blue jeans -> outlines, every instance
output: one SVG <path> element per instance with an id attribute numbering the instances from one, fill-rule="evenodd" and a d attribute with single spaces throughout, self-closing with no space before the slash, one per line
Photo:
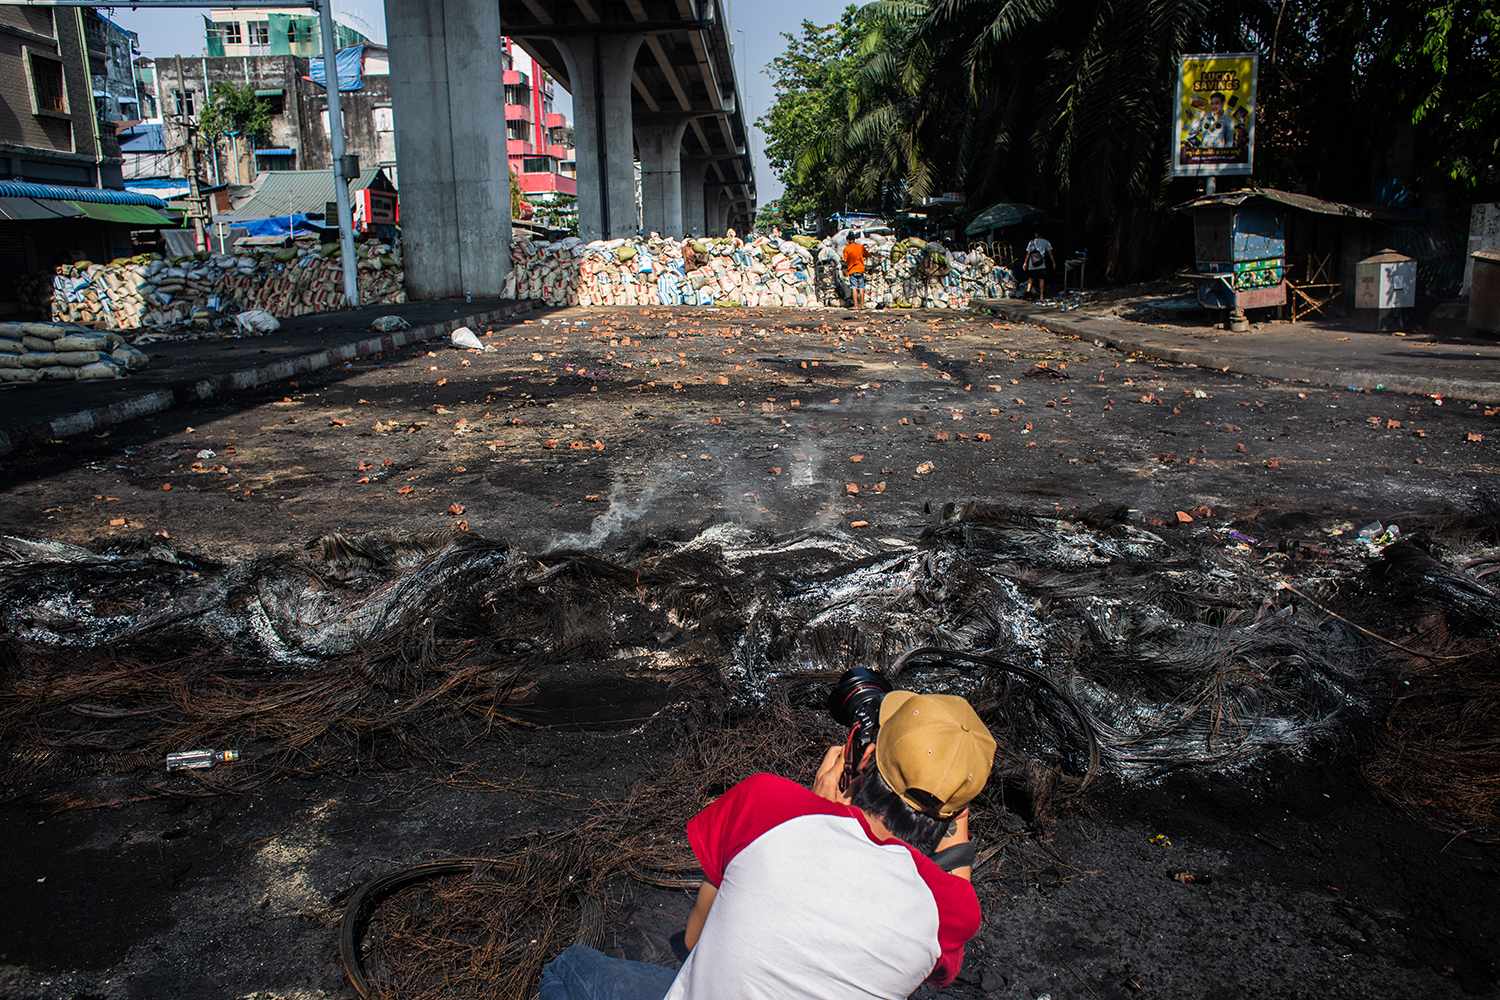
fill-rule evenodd
<path id="1" fill-rule="evenodd" d="M 677 976 L 676 970 L 640 962 L 611 958 L 585 945 L 575 943 L 543 968 L 540 981 L 540 1000 L 662 1000 Z"/>

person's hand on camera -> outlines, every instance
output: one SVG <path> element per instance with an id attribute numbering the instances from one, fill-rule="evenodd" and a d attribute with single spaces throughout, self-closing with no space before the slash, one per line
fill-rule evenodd
<path id="1" fill-rule="evenodd" d="M 828 800 L 836 802 L 847 802 L 847 797 L 838 788 L 844 765 L 844 746 L 834 745 L 828 749 L 818 767 L 811 789 L 816 794 Z"/>

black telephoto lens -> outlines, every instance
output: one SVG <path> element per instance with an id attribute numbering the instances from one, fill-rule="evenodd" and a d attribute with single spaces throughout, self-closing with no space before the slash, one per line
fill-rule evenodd
<path id="1" fill-rule="evenodd" d="M 879 723 L 879 708 L 885 694 L 892 690 L 891 684 L 879 672 L 863 667 L 855 667 L 847 671 L 832 688 L 828 697 L 827 708 L 834 720 L 840 725 L 860 732 L 861 743 L 872 742 Z"/>

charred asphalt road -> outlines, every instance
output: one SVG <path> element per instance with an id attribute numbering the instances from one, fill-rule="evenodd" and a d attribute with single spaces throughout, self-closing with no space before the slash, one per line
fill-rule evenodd
<path id="1" fill-rule="evenodd" d="M 536 549 L 551 539 L 642 519 L 649 526 L 689 531 L 724 518 L 757 522 L 778 530 L 842 521 L 872 532 L 909 522 L 926 504 L 973 498 L 1067 508 L 1110 500 L 1162 521 L 1201 507 L 1223 520 L 1270 508 L 1366 521 L 1444 505 L 1463 505 L 1500 467 L 1500 407 L 1265 380 L 1130 357 L 1027 327 L 973 316 L 641 309 L 613 313 L 573 310 L 495 330 L 485 354 L 420 346 L 10 456 L 0 501 L 0 530 L 82 541 L 164 531 L 180 542 L 214 548 L 294 543 L 333 529 L 443 530 L 455 524 Z"/>
<path id="2" fill-rule="evenodd" d="M 1121 503 L 1154 531 L 1245 522 L 1294 539 L 1466 508 L 1497 482 L 1500 407 L 1281 382 L 1136 357 L 979 315 L 643 309 L 562 311 L 486 331 L 487 353 L 420 345 L 11 455 L 0 464 L 0 533 L 97 546 L 168 537 L 174 546 L 229 559 L 297 552 L 329 531 L 471 531 L 534 552 L 632 530 L 684 540 L 721 521 L 748 523 L 775 534 L 835 526 L 858 537 L 914 537 L 944 504 L 975 499 L 1047 512 Z M 1494 848 L 1441 835 L 1407 819 L 1366 788 L 1336 746 L 1310 761 L 1282 761 L 1249 774 L 1185 775 L 1145 787 L 1110 780 L 1044 837 L 1028 835 L 1008 814 L 976 818 L 979 838 L 1009 845 L 980 883 L 987 918 L 958 984 L 922 995 L 1013 998 L 1495 996 L 1500 858 Z M 335 954 L 339 915 L 350 888 L 397 863 L 476 852 L 499 837 L 570 821 L 545 791 L 588 799 L 619 796 L 683 739 L 676 721 L 660 719 L 634 730 L 518 732 L 468 748 L 466 778 L 360 766 L 283 780 L 252 795 L 131 799 L 107 794 L 114 775 L 77 775 L 83 809 L 40 805 L 9 790 L 0 817 L 9 856 L 0 919 L 0 994 L 20 998 L 353 998 Z M 660 931 L 685 916 L 689 897 L 660 890 L 634 899 L 629 917 L 644 928 L 613 943 L 631 957 L 659 957 Z"/>

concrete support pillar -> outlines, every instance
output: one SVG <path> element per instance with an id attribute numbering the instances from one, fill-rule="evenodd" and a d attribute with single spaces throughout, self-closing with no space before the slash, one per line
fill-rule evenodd
<path id="1" fill-rule="evenodd" d="M 644 35 L 600 34 L 553 39 L 568 68 L 573 103 L 575 151 L 578 168 L 578 201 L 580 234 L 584 241 L 632 236 L 637 230 L 631 97 L 633 64 Z"/>
<path id="2" fill-rule="evenodd" d="M 680 238 L 683 234 L 681 167 L 681 143 L 689 121 L 684 119 L 674 123 L 654 123 L 637 126 L 635 130 L 641 165 L 641 187 L 643 227 L 648 233 L 653 231 L 670 238 Z"/>
<path id="3" fill-rule="evenodd" d="M 723 236 L 725 227 L 723 223 L 722 203 L 725 196 L 722 184 L 716 184 L 711 181 L 705 188 L 705 234 Z"/>
<path id="4" fill-rule="evenodd" d="M 684 233 L 696 233 L 699 237 L 707 234 L 704 183 L 711 160 L 704 158 L 685 158 L 681 160 L 680 181 L 682 204 L 681 210 Z"/>
<path id="5" fill-rule="evenodd" d="M 720 235 L 724 235 L 729 227 L 729 221 L 732 205 L 732 200 L 728 190 L 721 190 L 717 196 L 711 226 L 717 230 Z"/>
<path id="6" fill-rule="evenodd" d="M 480 297 L 499 297 L 508 270 L 511 235 L 510 177 L 503 117 L 504 99 L 498 6 L 491 0 L 431 0 L 420 4 L 386 0 L 392 110 L 401 127 L 397 137 L 397 165 L 401 181 L 403 253 L 407 294 L 414 299 L 456 298 L 467 293 Z"/>

